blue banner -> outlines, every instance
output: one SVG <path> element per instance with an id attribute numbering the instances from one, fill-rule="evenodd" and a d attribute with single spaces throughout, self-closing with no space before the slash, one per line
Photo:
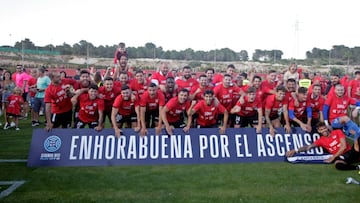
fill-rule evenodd
<path id="1" fill-rule="evenodd" d="M 149 135 L 141 137 L 131 129 L 123 129 L 124 134 L 119 138 L 114 137 L 114 129 L 105 129 L 99 132 L 92 129 L 57 129 L 47 132 L 43 129 L 35 129 L 33 132 L 32 142 L 28 159 L 28 166 L 32 167 L 39 166 L 93 166 L 116 165 L 137 165 L 160 164 L 193 164 L 216 163 L 275 162 L 281 162 L 285 161 L 285 155 L 286 151 L 306 145 L 310 144 L 315 140 L 319 138 L 319 134 L 310 134 L 303 131 L 299 128 L 293 128 L 290 134 L 285 133 L 283 129 L 277 129 L 277 133 L 273 138 L 269 133 L 268 129 L 263 129 L 262 134 L 257 134 L 254 128 L 227 129 L 225 134 L 219 136 L 217 128 L 199 129 L 192 128 L 189 133 L 185 133 L 180 129 L 175 129 L 173 136 L 164 135 L 156 136 L 154 129 L 148 129 Z M 322 148 L 316 148 L 304 153 L 310 155 L 324 155 Z"/>

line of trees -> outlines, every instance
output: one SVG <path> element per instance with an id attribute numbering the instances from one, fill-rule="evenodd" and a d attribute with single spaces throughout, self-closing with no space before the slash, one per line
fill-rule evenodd
<path id="1" fill-rule="evenodd" d="M 236 52 L 228 48 L 217 49 L 208 51 L 195 51 L 190 48 L 181 51 L 173 50 L 163 50 L 162 46 L 157 46 L 153 43 L 149 42 L 143 46 L 137 47 L 126 47 L 130 58 L 157 58 L 164 59 L 185 60 L 208 61 L 249 61 L 249 56 L 247 50 L 241 50 L 240 52 Z M 52 51 L 57 51 L 64 55 L 76 55 L 103 58 L 112 58 L 117 47 L 117 45 L 107 46 L 101 45 L 97 47 L 85 40 L 82 40 L 72 45 L 65 43 L 55 46 L 50 44 L 43 47 L 37 46 L 29 39 L 27 38 L 23 40 L 15 43 L 14 47 L 20 49 L 28 49 Z M 306 62 L 315 63 L 326 64 L 351 65 L 360 63 L 360 47 L 349 48 L 343 45 L 336 45 L 330 50 L 315 48 L 306 52 Z M 281 62 L 283 53 L 281 50 L 264 50 L 256 49 L 252 56 L 252 61 L 277 62 L 275 63 Z"/>
<path id="2" fill-rule="evenodd" d="M 350 65 L 359 64 L 360 62 L 360 47 L 358 47 L 350 48 L 343 45 L 334 45 L 330 50 L 315 48 L 314 48 L 310 51 L 306 51 L 306 58 L 313 61 L 321 59 L 322 61 L 323 59 L 323 64 L 327 64 L 346 65 Z"/>

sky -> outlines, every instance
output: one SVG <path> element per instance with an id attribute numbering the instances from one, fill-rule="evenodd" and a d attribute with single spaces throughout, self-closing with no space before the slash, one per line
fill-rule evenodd
<path id="1" fill-rule="evenodd" d="M 82 40 L 86 40 L 96 46 L 103 45 L 112 45 L 123 42 L 132 47 L 144 46 L 148 42 L 154 43 L 157 47 L 161 46 L 165 50 L 183 50 L 189 48 L 196 50 L 210 51 L 214 49 L 229 48 L 237 52 L 245 49 L 251 56 L 255 49 L 268 50 L 281 50 L 284 54 L 281 58 L 305 58 L 306 51 L 311 51 L 314 47 L 329 50 L 334 45 L 344 45 L 350 47 L 360 46 L 359 7 L 360 1 L 354 0 L 250 0 L 116 0 L 60 0 L 56 1 L 48 0 L 0 0 L 0 45 L 13 45 L 18 41 L 28 38 L 38 46 L 44 46 L 49 44 L 60 45 L 65 42 L 72 45 Z"/>

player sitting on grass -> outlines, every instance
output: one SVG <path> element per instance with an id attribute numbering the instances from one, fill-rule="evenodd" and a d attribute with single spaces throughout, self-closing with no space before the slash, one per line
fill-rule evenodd
<path id="1" fill-rule="evenodd" d="M 287 157 L 291 157 L 300 152 L 304 152 L 316 147 L 321 147 L 325 148 L 328 152 L 332 154 L 332 156 L 323 162 L 328 163 L 335 163 L 335 167 L 339 170 L 360 170 L 360 165 L 356 166 L 351 164 L 359 162 L 360 155 L 359 151 L 354 149 L 359 147 L 356 141 L 352 148 L 346 141 L 345 135 L 340 129 L 334 130 L 329 129 L 324 122 L 319 122 L 317 125 L 317 130 L 321 136 L 318 140 L 314 141 L 312 144 L 288 151 L 286 154 Z"/>

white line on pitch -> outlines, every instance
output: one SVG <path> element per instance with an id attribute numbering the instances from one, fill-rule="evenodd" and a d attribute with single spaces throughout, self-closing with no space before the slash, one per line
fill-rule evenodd
<path id="1" fill-rule="evenodd" d="M 25 159 L 0 159 L 0 163 L 16 163 L 23 162 L 27 162 L 27 160 Z"/>
<path id="2" fill-rule="evenodd" d="M 0 185 L 11 185 L 10 187 L 0 193 L 0 199 L 5 197 L 9 195 L 19 187 L 26 182 L 22 180 L 23 181 L 0 181 Z"/>

